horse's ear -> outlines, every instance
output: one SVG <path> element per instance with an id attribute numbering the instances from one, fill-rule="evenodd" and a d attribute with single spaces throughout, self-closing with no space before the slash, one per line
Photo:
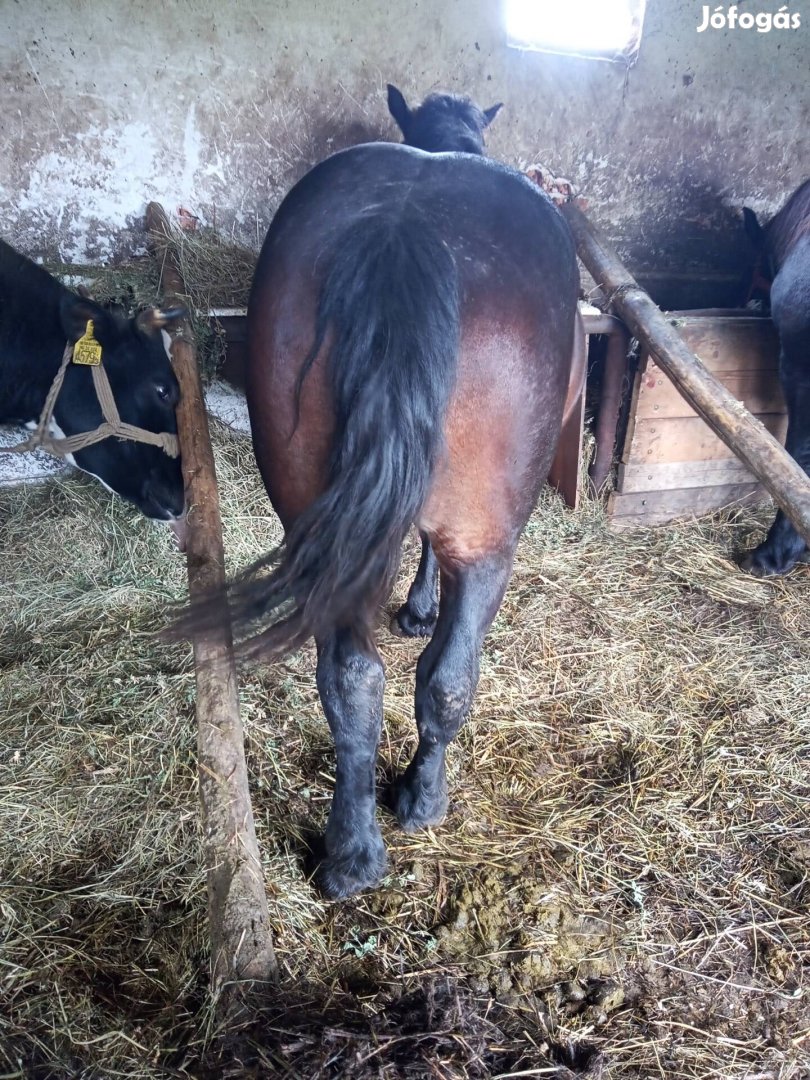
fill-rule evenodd
<path id="1" fill-rule="evenodd" d="M 498 103 L 482 111 L 485 118 L 485 127 L 489 126 L 499 111 L 502 107 L 502 103 Z"/>
<path id="2" fill-rule="evenodd" d="M 66 292 L 60 302 L 60 319 L 63 331 L 68 341 L 73 343 L 85 334 L 88 320 L 94 320 L 94 331 L 107 324 L 109 317 L 102 307 L 90 298 L 77 295 L 71 292 Z"/>
<path id="3" fill-rule="evenodd" d="M 401 92 L 391 84 L 387 84 L 387 99 L 389 111 L 403 134 L 406 135 L 406 128 L 410 122 L 411 112 Z"/>
<path id="4" fill-rule="evenodd" d="M 748 207 L 743 207 L 742 211 L 744 228 L 747 235 L 757 250 L 761 249 L 764 244 L 764 231 L 758 221 L 756 213 Z"/>

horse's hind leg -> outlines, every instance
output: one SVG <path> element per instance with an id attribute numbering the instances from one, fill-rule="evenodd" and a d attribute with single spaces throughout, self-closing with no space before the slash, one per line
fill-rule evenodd
<path id="1" fill-rule="evenodd" d="M 422 551 L 416 576 L 410 588 L 406 602 L 398 611 L 391 622 L 391 629 L 395 633 L 411 637 L 429 637 L 434 633 L 438 611 L 438 564 L 427 535 L 421 532 Z"/>
<path id="2" fill-rule="evenodd" d="M 336 757 L 336 785 L 325 834 L 325 854 L 316 873 L 318 883 L 326 895 L 332 898 L 344 897 L 376 884 L 386 871 L 386 854 L 376 818 L 375 771 L 383 708 L 384 668 L 375 646 L 363 645 L 353 629 L 342 629 L 318 643 L 317 686 L 334 741 Z"/>
<path id="3" fill-rule="evenodd" d="M 445 763 L 446 748 L 456 735 L 471 708 L 479 676 L 480 652 L 484 638 L 498 610 L 509 579 L 513 555 L 511 551 L 489 555 L 472 564 L 442 568 L 439 613 L 434 635 L 419 659 L 416 678 L 416 717 L 419 740 L 414 758 L 395 786 L 393 804 L 399 823 L 408 831 L 439 823 L 445 815 L 448 803 Z"/>

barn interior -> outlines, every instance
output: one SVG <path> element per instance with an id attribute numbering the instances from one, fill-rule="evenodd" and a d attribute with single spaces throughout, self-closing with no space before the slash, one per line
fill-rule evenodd
<path id="1" fill-rule="evenodd" d="M 281 981 L 225 1021 L 212 991 L 194 733 L 194 670 L 190 649 L 157 636 L 186 590 L 184 562 L 170 535 L 79 473 L 43 457 L 0 467 L 0 580 L 5 618 L 0 637 L 0 968 L 0 1075 L 10 1077 L 559 1077 L 794 1080 L 810 1075 L 807 765 L 809 569 L 762 581 L 741 572 L 735 559 L 766 531 L 774 510 L 731 454 L 655 459 L 677 477 L 655 519 L 639 520 L 647 489 L 621 490 L 650 417 L 638 399 L 655 358 L 636 348 L 622 371 L 623 408 L 610 477 L 596 493 L 587 484 L 603 387 L 606 338 L 594 334 L 575 510 L 546 490 L 524 534 L 508 595 L 486 644 L 477 703 L 450 754 L 451 813 L 441 828 L 405 835 L 381 812 L 392 871 L 380 889 L 344 901 L 324 901 L 308 877 L 312 834 L 323 828 L 334 782 L 333 748 L 315 691 L 313 646 L 272 667 L 240 667 L 240 697 L 254 812 Z M 254 465 L 238 384 L 243 312 L 256 255 L 282 197 L 320 159 L 359 142 L 400 139 L 385 103 L 388 82 L 414 104 L 438 89 L 504 105 L 486 134 L 487 154 L 522 171 L 538 164 L 573 185 L 581 205 L 662 311 L 711 312 L 713 341 L 748 297 L 752 251 L 741 224 L 743 205 L 767 221 L 805 178 L 808 144 L 807 25 L 799 3 L 783 5 L 801 24 L 780 30 L 701 25 L 711 10 L 692 0 L 649 0 L 618 61 L 515 46 L 505 0 L 408 0 L 394 8 L 370 0 L 191 2 L 39 0 L 0 8 L 0 62 L 6 122 L 0 127 L 0 237 L 69 282 L 136 307 L 158 298 L 160 276 L 146 245 L 145 205 L 159 200 L 174 224 L 208 388 L 228 571 L 232 574 L 279 543 L 282 535 Z M 404 767 L 413 745 L 413 673 L 422 644 L 387 634 L 388 617 L 403 599 L 419 558 L 413 537 L 379 632 L 387 677 L 380 779 Z M 726 367 L 742 400 L 784 438 L 784 407 L 776 387 L 777 347 L 767 317 L 750 308 L 742 318 L 758 326 L 720 353 L 750 358 Z M 603 308 L 605 298 L 583 267 L 583 298 Z M 631 531 L 616 531 L 620 496 L 628 502 Z M 781 8 L 756 0 L 738 10 L 773 14 Z M 697 504 L 670 493 L 699 489 Z"/>

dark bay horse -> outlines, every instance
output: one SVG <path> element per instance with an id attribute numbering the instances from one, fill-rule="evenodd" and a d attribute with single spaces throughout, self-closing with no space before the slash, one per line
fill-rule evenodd
<path id="1" fill-rule="evenodd" d="M 313 636 L 317 645 L 317 685 L 337 751 L 336 785 L 317 879 L 328 897 L 343 897 L 379 882 L 387 863 L 376 816 L 375 769 L 383 706 L 384 668 L 374 640 L 378 612 L 390 593 L 403 540 L 414 524 L 425 539 L 419 587 L 412 591 L 399 622 L 411 633 L 434 633 L 417 664 L 415 705 L 419 740 L 414 758 L 392 795 L 394 811 L 407 830 L 439 824 L 448 806 L 444 754 L 471 707 L 478 679 L 480 649 L 508 584 L 516 545 L 555 455 L 575 349 L 579 274 L 568 227 L 548 198 L 519 173 L 482 157 L 482 132 L 491 116 L 462 98 L 435 94 L 413 114 L 391 87 L 392 110 L 405 131 L 433 152 L 389 143 L 365 144 L 336 154 L 315 167 L 291 190 L 272 222 L 259 260 L 249 304 L 247 393 L 256 459 L 286 535 L 283 546 L 231 586 L 229 599 L 235 628 L 253 655 L 279 656 Z M 442 586 L 438 612 L 423 611 L 419 601 L 433 596 L 435 572 Z"/>
<path id="2" fill-rule="evenodd" d="M 785 205 L 763 229 L 750 209 L 744 209 L 746 230 L 758 248 L 758 272 L 771 280 L 770 294 L 771 314 L 780 338 L 780 379 L 788 411 L 787 450 L 806 473 L 810 473 L 810 180 L 806 180 L 793 194 Z M 784 574 L 807 554 L 807 545 L 783 512 L 779 510 L 765 541 L 745 558 L 743 566 L 759 575 Z"/>

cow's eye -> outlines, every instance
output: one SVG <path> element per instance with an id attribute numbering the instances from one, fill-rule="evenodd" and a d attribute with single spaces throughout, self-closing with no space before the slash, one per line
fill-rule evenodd
<path id="1" fill-rule="evenodd" d="M 168 402 L 170 399 L 170 389 L 166 384 L 158 383 L 155 386 L 155 391 L 159 399 L 164 402 Z"/>

